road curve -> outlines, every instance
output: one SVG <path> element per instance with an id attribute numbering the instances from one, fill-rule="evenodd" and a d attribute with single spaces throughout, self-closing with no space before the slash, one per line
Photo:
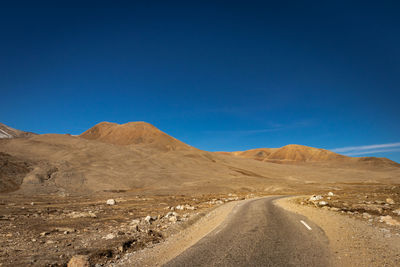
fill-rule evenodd
<path id="1" fill-rule="evenodd" d="M 328 240 L 321 228 L 306 219 L 306 217 L 289 212 L 275 205 L 273 201 L 280 197 L 268 197 L 264 198 L 246 201 L 237 206 L 219 227 L 163 266 L 176 266 L 331 266 L 330 253 L 328 247 Z"/>

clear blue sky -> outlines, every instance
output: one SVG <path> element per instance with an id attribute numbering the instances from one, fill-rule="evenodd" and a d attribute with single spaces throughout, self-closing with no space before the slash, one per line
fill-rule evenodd
<path id="1" fill-rule="evenodd" d="M 329 149 L 342 148 L 341 152 L 355 155 L 388 157 L 400 163 L 400 5 L 398 1 L 197 1 L 166 1 L 118 2 L 114 6 L 97 1 L 75 4 L 69 1 L 59 7 L 53 2 L 21 5 L 17 8 L 3 6 L 0 10 L 0 121 L 15 128 L 41 133 L 64 133 L 79 134 L 99 122 L 106 121 L 121 123 L 132 121 L 146 121 L 177 138 L 196 147 L 211 151 L 228 151 L 299 144 Z"/>

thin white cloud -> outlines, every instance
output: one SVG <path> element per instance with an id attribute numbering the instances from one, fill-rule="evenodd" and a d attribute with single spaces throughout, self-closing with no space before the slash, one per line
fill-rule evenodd
<path id="1" fill-rule="evenodd" d="M 396 152 L 400 152 L 400 148 L 396 148 L 392 149 L 388 149 L 374 150 L 365 151 L 355 152 L 346 153 L 345 155 L 350 156 L 362 155 L 369 154 L 381 153 Z"/>
<path id="2" fill-rule="evenodd" d="M 360 146 L 343 147 L 341 148 L 332 149 L 332 151 L 339 153 L 343 153 L 344 155 L 351 156 L 381 153 L 396 152 L 400 151 L 400 141 L 395 143 L 379 144 Z"/>
<path id="3" fill-rule="evenodd" d="M 355 153 L 367 150 L 379 149 L 386 148 L 400 147 L 400 142 L 396 142 L 398 143 L 379 144 L 362 146 L 343 147 L 341 148 L 332 149 L 332 151 L 337 152 L 346 152 Z"/>
<path id="4" fill-rule="evenodd" d="M 210 134 L 239 134 L 248 135 L 255 134 L 272 132 L 281 131 L 287 130 L 295 128 L 300 128 L 309 126 L 313 124 L 313 122 L 309 120 L 302 120 L 304 121 L 300 121 L 285 125 L 281 124 L 275 124 L 271 126 L 273 127 L 261 129 L 238 130 L 217 130 L 205 131 L 205 133 Z"/>

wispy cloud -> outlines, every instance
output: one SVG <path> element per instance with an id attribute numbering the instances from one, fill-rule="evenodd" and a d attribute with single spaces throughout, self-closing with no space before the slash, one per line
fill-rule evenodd
<path id="1" fill-rule="evenodd" d="M 300 121 L 284 125 L 285 124 L 278 124 L 272 123 L 271 127 L 267 128 L 258 129 L 238 130 L 215 130 L 205 131 L 205 133 L 210 134 L 232 134 L 247 135 L 264 133 L 281 131 L 286 130 L 297 128 L 300 128 L 309 126 L 313 124 L 313 122 L 309 120 L 303 120 L 305 121 Z"/>
<path id="2" fill-rule="evenodd" d="M 368 154 L 381 153 L 396 152 L 400 151 L 400 142 L 395 142 L 397 143 L 378 144 L 361 146 L 356 146 L 337 148 L 331 150 L 338 153 L 342 153 L 349 156 L 361 155 Z"/>

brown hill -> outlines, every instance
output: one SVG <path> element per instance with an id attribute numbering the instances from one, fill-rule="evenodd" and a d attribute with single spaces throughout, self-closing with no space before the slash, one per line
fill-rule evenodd
<path id="1" fill-rule="evenodd" d="M 329 163 L 321 165 L 310 162 L 306 164 L 278 164 L 243 158 L 238 156 L 224 155 L 194 149 L 162 151 L 153 146 L 117 145 L 67 135 L 51 134 L 47 134 L 26 138 L 0 139 L 0 151 L 9 155 L 20 162 L 29 162 L 30 170 L 23 179 L 18 192 L 26 195 L 39 194 L 89 194 L 113 191 L 125 191 L 137 194 L 156 194 L 207 193 L 241 191 L 265 191 L 275 193 L 281 190 L 301 190 L 308 188 L 315 190 L 320 185 L 333 183 L 370 182 L 395 182 L 400 178 L 400 169 L 392 166 L 382 166 L 351 164 L 333 165 Z M 21 169 L 20 175 L 24 174 L 25 170 Z"/>
<path id="2" fill-rule="evenodd" d="M 101 123 L 90 129 L 78 137 L 68 135 L 52 134 L 38 135 L 27 138 L 10 138 L 0 139 L 0 152 L 4 153 L 2 159 L 6 162 L 13 162 L 5 175 L 0 175 L 0 184 L 7 184 L 8 191 L 13 190 L 26 195 L 41 194 L 90 194 L 114 191 L 125 191 L 137 194 L 181 194 L 185 193 L 196 194 L 239 191 L 264 191 L 273 193 L 303 190 L 307 188 L 313 189 L 335 183 L 394 183 L 400 178 L 400 168 L 390 164 L 377 164 L 375 160 L 368 158 L 350 158 L 325 150 L 292 145 L 277 149 L 261 149 L 242 152 L 224 153 L 214 153 L 198 150 L 171 137 L 149 124 L 140 122 L 120 125 L 111 123 Z M 9 174 L 15 170 L 19 176 L 11 182 Z M 274 164 L 278 161 L 291 164 Z M 24 164 L 29 164 L 29 169 L 23 168 Z M 385 163 L 385 159 L 378 159 Z"/>
<path id="3" fill-rule="evenodd" d="M 255 149 L 244 151 L 230 152 L 221 152 L 240 157 L 253 159 L 266 162 L 283 163 L 302 163 L 306 162 L 317 163 L 319 162 L 324 163 L 328 162 L 332 164 L 355 164 L 357 163 L 380 166 L 400 166 L 399 164 L 386 158 L 366 157 L 348 157 L 328 150 L 304 146 L 302 145 L 287 145 L 280 148 L 267 148 Z"/>
<path id="4" fill-rule="evenodd" d="M 192 149 L 194 148 L 172 137 L 161 131 L 151 124 L 144 122 L 132 122 L 120 125 L 115 123 L 105 122 L 101 122 L 80 135 L 80 137 L 90 140 L 96 140 L 110 144 L 121 145 L 138 145 L 156 148 L 165 151 L 187 149 Z"/>
<path id="5" fill-rule="evenodd" d="M 29 137 L 35 135 L 35 134 L 30 132 L 26 132 L 12 128 L 4 124 L 0 123 L 0 139 L 3 138 L 16 138 Z"/>

